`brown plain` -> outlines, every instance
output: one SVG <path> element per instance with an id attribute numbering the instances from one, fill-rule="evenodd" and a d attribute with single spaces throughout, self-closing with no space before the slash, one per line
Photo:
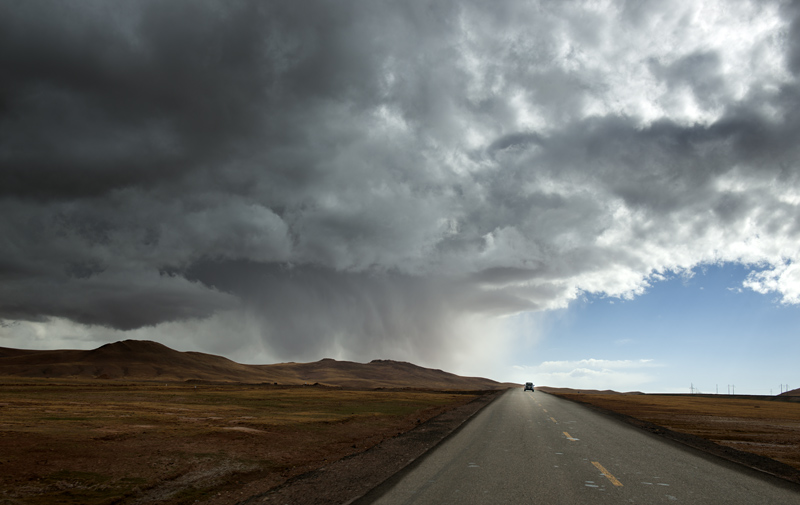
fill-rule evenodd
<path id="1" fill-rule="evenodd" d="M 409 429 L 446 410 L 469 402 L 476 395 L 462 392 L 341 390 L 332 388 L 295 386 L 120 383 L 101 381 L 40 379 L 35 381 L 5 378 L 0 381 L 0 503 L 51 504 L 170 503 L 235 503 L 274 487 L 291 478 L 363 450 Z"/>
<path id="2" fill-rule="evenodd" d="M 679 433 L 689 434 L 712 442 L 716 444 L 779 461 L 800 471 L 800 403 L 740 396 L 690 395 L 596 394 L 576 394 L 560 390 L 557 395 L 664 427 Z"/>
<path id="3" fill-rule="evenodd" d="M 93 350 L 25 350 L 0 347 L 0 503 L 52 504 L 93 504 L 186 503 L 232 504 L 267 491 L 292 478 L 354 454 L 411 429 L 437 415 L 470 402 L 483 391 L 509 387 L 485 378 L 464 377 L 403 362 L 377 360 L 366 364 L 326 359 L 311 363 L 285 363 L 273 365 L 243 365 L 219 356 L 195 352 L 179 352 L 155 342 L 129 340 L 105 345 Z"/>

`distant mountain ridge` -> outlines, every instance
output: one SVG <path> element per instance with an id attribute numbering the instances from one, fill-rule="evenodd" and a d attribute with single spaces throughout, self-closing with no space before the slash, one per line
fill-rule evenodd
<path id="1" fill-rule="evenodd" d="M 182 352 L 153 341 L 127 340 L 106 344 L 94 350 L 27 350 L 0 347 L 0 375 L 22 377 L 186 381 L 191 380 L 260 383 L 275 383 L 286 385 L 319 384 L 350 388 L 411 388 L 469 390 L 506 388 L 512 385 L 478 377 L 463 377 L 440 370 L 421 367 L 410 363 L 387 360 L 375 360 L 366 364 L 347 361 L 339 361 L 328 358 L 309 363 L 285 363 L 266 365 L 244 365 L 220 356 L 192 351 Z"/>
<path id="2" fill-rule="evenodd" d="M 611 390 L 577 389 L 544 386 L 538 387 L 537 385 L 536 389 L 551 394 L 592 394 L 615 395 L 621 394 L 630 395 L 644 395 L 640 391 L 622 392 Z"/>

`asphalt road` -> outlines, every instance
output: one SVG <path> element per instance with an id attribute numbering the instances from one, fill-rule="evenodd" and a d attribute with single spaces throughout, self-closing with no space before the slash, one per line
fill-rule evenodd
<path id="1" fill-rule="evenodd" d="M 509 391 L 479 413 L 460 430 L 391 482 L 366 497 L 375 504 L 484 504 L 488 503 L 568 505 L 591 504 L 656 504 L 799 505 L 800 495 L 796 486 L 662 439 L 579 405 L 541 392 L 524 392 L 521 388 Z"/>

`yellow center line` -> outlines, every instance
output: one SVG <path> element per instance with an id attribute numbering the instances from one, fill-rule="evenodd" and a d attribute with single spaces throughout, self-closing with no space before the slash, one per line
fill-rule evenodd
<path id="1" fill-rule="evenodd" d="M 567 438 L 568 440 L 572 441 L 576 441 L 579 439 L 576 439 L 568 434 L 567 432 L 563 432 L 563 433 Z"/>
<path id="2" fill-rule="evenodd" d="M 557 423 L 557 421 L 552 417 L 549 418 L 555 423 Z"/>
<path id="3" fill-rule="evenodd" d="M 543 409 L 543 411 L 547 413 L 548 412 L 547 409 Z"/>
<path id="4" fill-rule="evenodd" d="M 598 462 L 591 462 L 595 467 L 602 472 L 602 473 L 613 485 L 621 487 L 624 486 Z"/>

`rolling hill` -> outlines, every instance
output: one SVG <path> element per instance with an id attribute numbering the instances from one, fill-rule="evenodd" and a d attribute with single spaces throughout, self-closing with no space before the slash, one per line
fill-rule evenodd
<path id="1" fill-rule="evenodd" d="M 612 390 L 577 389 L 552 387 L 546 386 L 537 386 L 536 389 L 551 394 L 590 394 L 613 395 L 625 394 L 626 395 L 641 395 L 645 393 L 637 391 L 627 392 L 620 392 Z"/>
<path id="2" fill-rule="evenodd" d="M 375 360 L 369 363 L 339 361 L 328 358 L 309 363 L 285 363 L 266 365 L 244 365 L 220 356 L 197 352 L 181 352 L 152 341 L 127 340 L 106 344 L 94 350 L 26 350 L 0 347 L 0 376 L 52 378 L 114 379 L 156 381 L 186 381 L 190 380 L 279 384 L 284 385 L 318 384 L 350 388 L 409 388 L 471 390 L 507 388 L 512 385 L 478 377 L 464 377 L 435 369 L 424 368 L 410 363 L 387 360 Z"/>

